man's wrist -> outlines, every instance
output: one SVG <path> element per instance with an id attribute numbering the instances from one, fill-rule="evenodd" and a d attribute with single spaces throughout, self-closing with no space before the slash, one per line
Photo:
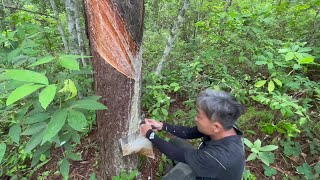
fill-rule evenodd
<path id="1" fill-rule="evenodd" d="M 149 129 L 146 134 L 146 138 L 149 139 L 151 139 L 151 134 L 155 132 L 151 129 Z M 152 139 L 153 139 L 153 138 L 152 137 Z"/>

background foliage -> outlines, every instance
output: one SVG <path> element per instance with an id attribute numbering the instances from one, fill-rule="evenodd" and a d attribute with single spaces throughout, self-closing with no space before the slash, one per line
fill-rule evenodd
<path id="1" fill-rule="evenodd" d="M 319 121 L 320 89 L 319 83 L 320 39 L 320 0 L 244 0 L 240 1 L 204 0 L 190 0 L 190 7 L 186 12 L 184 21 L 160 76 L 155 76 L 154 71 L 161 58 L 172 27 L 183 4 L 183 0 L 145 0 L 145 23 L 143 43 L 143 94 L 142 99 L 143 111 L 147 116 L 172 123 L 192 126 L 195 113 L 195 98 L 200 91 L 206 88 L 225 90 L 233 94 L 248 108 L 238 123 L 245 133 L 247 161 L 244 179 L 318 179 L 320 174 L 320 125 Z M 80 153 L 75 150 L 77 146 L 84 146 L 81 140 L 94 126 L 95 116 L 94 111 L 107 108 L 97 102 L 99 97 L 93 96 L 92 77 L 92 67 L 78 60 L 81 56 L 65 52 L 54 13 L 49 2 L 33 0 L 14 1 L 4 0 L 0 12 L 0 92 L 0 177 L 16 179 L 29 178 L 40 168 L 52 159 L 50 152 L 55 149 L 59 149 L 63 152 L 58 163 L 60 175 L 67 179 L 70 171 L 70 163 L 81 160 Z M 68 33 L 68 22 L 65 10 L 65 1 L 55 0 L 63 27 Z M 158 173 L 159 177 L 165 173 L 164 166 L 169 161 L 162 156 Z M 114 178 L 132 177 L 138 174 L 134 171 L 115 176 Z M 48 177 L 49 173 L 43 172 L 37 179 Z M 80 23 L 84 29 L 84 17 Z M 94 173 L 89 179 L 95 179 Z M 71 35 L 67 34 L 67 40 Z"/>

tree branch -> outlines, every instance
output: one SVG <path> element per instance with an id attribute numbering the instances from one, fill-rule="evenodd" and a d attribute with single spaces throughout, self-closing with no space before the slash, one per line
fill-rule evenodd
<path id="1" fill-rule="evenodd" d="M 55 17 L 44 13 L 38 12 L 33 11 L 29 10 L 16 7 L 5 5 L 3 5 L 5 9 L 6 8 L 14 9 L 18 10 L 28 12 L 35 14 L 38 14 L 44 16 L 50 17 L 56 19 Z"/>

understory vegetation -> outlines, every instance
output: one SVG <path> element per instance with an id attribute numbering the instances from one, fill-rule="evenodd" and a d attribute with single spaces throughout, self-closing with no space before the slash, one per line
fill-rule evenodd
<path id="1" fill-rule="evenodd" d="M 320 179 L 320 29 L 320 0 L 224 0 L 198 0 L 190 1 L 190 6 L 184 15 L 184 19 L 160 75 L 154 73 L 162 56 L 173 26 L 184 3 L 182 0 L 145 0 L 145 12 L 143 46 L 143 62 L 142 109 L 147 117 L 182 125 L 193 126 L 196 113 L 195 100 L 198 93 L 207 88 L 231 92 L 246 108 L 246 112 L 238 121 L 239 127 L 243 130 L 247 161 L 243 176 L 244 180 L 267 179 Z M 65 33 L 70 45 L 66 48 L 62 41 L 57 20 L 49 2 L 36 0 L 10 1 L 4 0 L 0 6 L 0 156 L 0 179 L 45 179 L 57 174 L 65 179 L 71 178 L 70 169 L 73 162 L 82 160 L 81 153 L 78 149 L 87 145 L 82 143 L 95 126 L 95 111 L 108 108 L 98 102 L 100 97 L 94 95 L 93 84 L 93 71 L 90 60 L 89 46 L 86 40 L 82 42 L 86 45 L 75 52 L 71 38 L 72 34 Z M 68 32 L 68 20 L 63 1 L 55 0 L 64 31 Z M 58 168 L 54 170 L 45 170 L 40 174 L 35 174 L 52 159 L 52 151 L 62 150 L 56 163 Z M 165 174 L 164 166 L 170 163 L 166 157 L 162 156 L 156 173 L 159 178 Z M 134 179 L 138 171 L 124 173 L 114 179 Z M 80 19 L 83 33 L 85 27 L 84 17 Z M 96 179 L 94 172 L 89 179 Z"/>

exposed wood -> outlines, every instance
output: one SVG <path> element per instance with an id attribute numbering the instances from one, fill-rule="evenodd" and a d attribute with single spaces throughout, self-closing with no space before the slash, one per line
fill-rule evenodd
<path id="1" fill-rule="evenodd" d="M 140 101 L 141 87 L 141 66 L 142 60 L 140 47 L 142 39 L 143 17 L 143 0 L 124 0 L 120 1 L 112 0 L 85 0 L 85 6 L 87 18 L 87 24 L 93 58 L 95 93 L 103 97 L 102 101 L 109 109 L 105 111 L 99 111 L 97 114 L 97 120 L 101 149 L 101 164 L 103 179 L 111 179 L 111 176 L 119 174 L 121 170 L 129 170 L 136 169 L 137 163 L 137 155 L 122 157 L 118 139 L 139 130 Z"/>
<path id="2" fill-rule="evenodd" d="M 163 55 L 159 63 L 155 72 L 155 75 L 158 76 L 160 75 L 162 69 L 164 64 L 168 57 L 172 47 L 177 35 L 179 27 L 180 27 L 183 21 L 185 13 L 188 8 L 190 4 L 189 0 L 185 0 L 182 8 L 179 13 L 179 15 L 172 29 L 169 37 L 167 41 L 167 43 L 165 49 L 163 53 Z"/>
<path id="3" fill-rule="evenodd" d="M 67 17 L 68 28 L 69 34 L 69 50 L 74 54 L 79 54 L 78 45 L 78 43 L 75 24 L 76 24 L 75 19 L 75 8 L 74 1 L 72 0 L 65 0 L 65 5 Z"/>

